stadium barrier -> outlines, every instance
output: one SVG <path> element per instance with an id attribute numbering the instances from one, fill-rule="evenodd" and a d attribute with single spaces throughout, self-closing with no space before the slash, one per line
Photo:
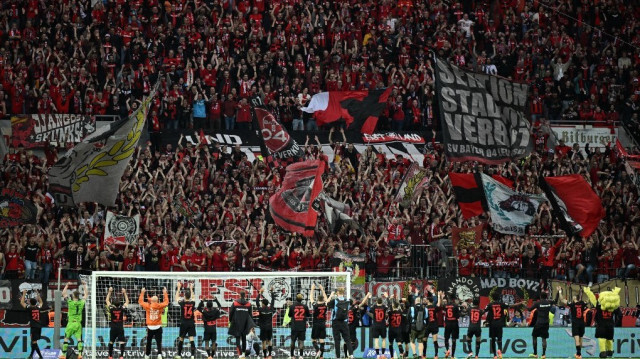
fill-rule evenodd
<path id="1" fill-rule="evenodd" d="M 24 358 L 30 353 L 29 334 L 29 328 L 0 328 L 0 357 L 8 359 L 19 358 Z M 503 339 L 503 353 L 506 358 L 525 358 L 532 352 L 531 333 L 531 328 L 505 328 Z M 630 358 L 640 357 L 640 334 L 636 328 L 615 328 L 614 348 L 614 357 Z M 548 357 L 572 357 L 575 352 L 570 328 L 550 328 L 550 334 L 547 353 Z M 139 349 L 131 350 L 130 343 L 135 342 L 138 348 L 143 347 L 146 333 L 146 328 L 125 328 L 127 343 L 125 358 L 137 358 L 145 356 Z M 357 328 L 358 345 L 353 355 L 357 358 L 371 358 L 376 356 L 373 349 L 373 338 L 370 337 L 368 328 Z M 227 328 L 218 328 L 218 358 L 228 358 L 237 357 L 233 339 L 227 335 Z M 594 336 L 595 328 L 589 327 L 586 331 L 583 343 L 583 357 L 599 357 L 598 343 Z M 274 346 L 281 356 L 288 356 L 288 348 L 290 344 L 289 329 L 285 328 L 276 329 Z M 97 357 L 107 357 L 107 348 L 109 332 L 108 328 L 100 329 L 98 334 L 99 342 Z M 53 328 L 44 328 L 42 332 L 43 336 L 39 343 L 41 348 L 46 349 L 52 348 Z M 485 358 L 489 357 L 488 329 L 483 328 L 483 339 L 480 357 Z M 333 338 L 329 328 L 325 353 L 326 358 L 334 357 Z M 304 357 L 312 357 L 314 353 L 310 338 L 311 329 L 307 329 Z M 164 343 L 165 349 L 163 358 L 172 358 L 175 354 L 176 343 Z M 457 357 L 463 357 L 467 353 L 462 342 L 458 342 Z M 197 327 L 197 345 L 201 343 L 203 332 L 202 327 Z M 163 329 L 178 337 L 178 327 L 168 327 Z M 441 334 L 438 340 L 442 352 L 444 341 Z M 433 356 L 433 348 L 429 345 L 427 356 Z M 60 334 L 60 340 L 63 340 L 64 330 Z M 465 334 L 466 330 L 462 329 L 460 335 Z M 183 354 L 190 355 L 186 350 Z M 89 354 L 85 349 L 85 356 Z"/>

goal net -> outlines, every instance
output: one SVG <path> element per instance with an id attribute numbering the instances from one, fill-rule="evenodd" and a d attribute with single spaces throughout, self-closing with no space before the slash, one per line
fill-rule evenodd
<path id="1" fill-rule="evenodd" d="M 309 305 L 309 297 L 312 284 L 323 286 L 327 296 L 339 287 L 345 288 L 348 297 L 350 292 L 351 276 L 349 272 L 220 272 L 204 273 L 182 272 L 103 272 L 99 271 L 83 278 L 89 287 L 89 297 L 86 301 L 86 311 L 83 358 L 108 358 L 109 329 L 110 327 L 105 303 L 109 288 L 113 288 L 112 300 L 117 299 L 124 302 L 121 290 L 125 289 L 129 298 L 128 315 L 124 322 L 126 340 L 124 358 L 144 358 L 146 339 L 145 310 L 137 303 L 142 287 L 146 289 L 145 297 L 156 295 L 162 301 L 162 287 L 168 288 L 169 305 L 162 316 L 162 358 L 173 358 L 177 353 L 177 338 L 179 334 L 180 316 L 180 308 L 175 297 L 178 283 L 182 283 L 182 293 L 187 292 L 190 283 L 194 283 L 194 298 L 196 307 L 201 300 L 217 298 L 220 303 L 221 318 L 217 320 L 217 357 L 237 357 L 235 349 L 235 339 L 227 334 L 229 326 L 228 312 L 233 302 L 240 298 L 240 292 L 245 291 L 254 308 L 261 289 L 263 297 L 271 301 L 271 293 L 276 311 L 273 318 L 273 350 L 277 356 L 288 357 L 290 342 L 290 329 L 283 325 L 287 300 L 294 298 L 299 293 L 303 295 L 305 304 Z M 185 342 L 181 357 L 189 358 L 193 355 L 197 358 L 206 358 L 207 354 L 202 343 L 203 333 L 203 326 L 200 315 L 196 311 L 196 354 L 191 353 L 189 344 Z M 305 344 L 305 357 L 314 357 L 309 327 Z M 158 354 L 154 341 L 152 348 L 151 358 L 156 358 Z M 120 357 L 119 345 L 115 345 L 113 358 Z M 321 292 L 317 289 L 314 297 L 318 298 Z"/>

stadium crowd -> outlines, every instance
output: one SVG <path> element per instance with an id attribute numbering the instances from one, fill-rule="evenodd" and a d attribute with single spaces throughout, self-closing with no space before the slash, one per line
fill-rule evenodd
<path id="1" fill-rule="evenodd" d="M 89 1 L 13 0 L 3 2 L 0 18 L 0 112 L 4 115 L 24 113 L 66 113 L 126 116 L 160 78 L 160 89 L 148 118 L 154 146 L 139 149 L 123 178 L 116 212 L 142 215 L 140 241 L 122 249 L 101 244 L 106 209 L 88 202 L 72 210 L 53 206 L 47 198 L 47 167 L 56 162 L 57 149 L 48 149 L 42 158 L 15 147 L 2 164 L 1 188 L 13 188 L 27 193 L 40 207 L 39 225 L 1 229 L 3 276 L 35 278 L 37 270 L 46 282 L 61 266 L 70 278 L 82 270 L 100 269 L 198 271 L 205 270 L 326 269 L 336 266 L 345 254 L 361 260 L 370 276 L 387 277 L 399 266 L 447 267 L 447 260 L 440 250 L 428 250 L 417 260 L 396 249 L 404 244 L 430 244 L 450 237 L 451 227 L 479 224 L 481 219 L 463 221 L 446 173 L 480 171 L 498 173 L 515 181 L 518 190 L 539 193 L 536 174 L 583 173 L 600 196 L 608 215 L 591 238 L 564 238 L 547 205 L 542 207 L 525 238 L 499 234 L 486 227 L 485 239 L 474 253 L 458 253 L 458 274 L 555 278 L 586 282 L 638 275 L 638 188 L 614 151 L 551 145 L 547 125 L 561 120 L 608 126 L 622 119 L 634 133 L 640 133 L 638 118 L 640 99 L 640 8 L 621 1 L 591 3 L 575 1 L 361 1 L 339 2 L 242 0 L 238 1 Z M 248 129 L 251 125 L 248 98 L 257 94 L 290 130 L 318 130 L 314 120 L 299 110 L 318 91 L 394 87 L 378 129 L 438 131 L 439 124 L 431 64 L 433 53 L 462 67 L 530 83 L 534 153 L 523 161 L 497 166 L 448 163 L 437 145 L 427 151 L 423 165 L 429 171 L 430 186 L 406 209 L 391 200 L 409 163 L 407 159 L 387 160 L 368 147 L 363 154 L 345 142 L 332 143 L 337 156 L 325 178 L 325 192 L 350 204 L 363 231 L 347 227 L 333 235 L 322 217 L 315 237 L 308 239 L 282 232 L 267 222 L 268 199 L 282 180 L 286 163 L 249 162 L 241 149 L 180 143 L 177 147 L 158 143 L 159 132 L 203 128 L 213 130 Z M 317 145 L 305 146 L 306 158 L 319 158 L 322 154 Z M 342 129 L 329 129 L 335 141 Z"/>

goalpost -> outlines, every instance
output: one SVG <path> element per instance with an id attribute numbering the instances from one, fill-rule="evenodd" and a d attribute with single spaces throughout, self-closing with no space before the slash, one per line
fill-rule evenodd
<path id="1" fill-rule="evenodd" d="M 145 298 L 155 295 L 162 301 L 162 288 L 166 286 L 170 303 L 163 317 L 162 359 L 173 358 L 175 354 L 180 320 L 180 307 L 176 305 L 175 295 L 178 281 L 182 284 L 182 294 L 188 289 L 189 282 L 194 284 L 194 300 L 197 306 L 201 300 L 217 298 L 220 303 L 222 316 L 217 322 L 217 357 L 237 357 L 235 350 L 235 340 L 228 336 L 228 312 L 234 300 L 239 299 L 241 291 L 246 291 L 248 299 L 254 307 L 261 288 L 265 288 L 262 295 L 271 302 L 271 292 L 276 310 L 273 322 L 273 347 L 275 352 L 287 357 L 290 344 L 290 328 L 283 325 L 287 301 L 294 298 L 299 293 L 303 294 L 305 304 L 309 305 L 309 292 L 312 284 L 323 285 L 327 296 L 339 287 L 345 287 L 346 296 L 350 299 L 351 289 L 351 272 L 143 272 L 130 272 L 96 271 L 92 275 L 83 277 L 89 287 L 89 298 L 85 298 L 86 302 L 86 316 L 84 328 L 84 358 L 106 358 L 109 339 L 109 323 L 107 318 L 105 301 L 109 287 L 113 288 L 113 297 L 125 301 L 120 290 L 125 289 L 129 298 L 129 316 L 125 322 L 125 335 L 127 339 L 124 358 L 144 358 L 146 327 L 144 310 L 137 304 L 141 288 L 146 288 Z M 182 357 L 189 358 L 193 355 L 197 358 L 207 357 L 202 344 L 203 326 L 196 312 L 196 354 L 190 353 L 189 346 L 185 344 Z M 311 330 L 308 329 L 305 352 L 313 357 L 310 334 Z M 158 353 L 154 342 L 151 357 L 155 359 Z M 118 359 L 121 355 L 116 344 L 113 356 Z M 317 289 L 314 297 L 318 298 L 321 292 Z"/>

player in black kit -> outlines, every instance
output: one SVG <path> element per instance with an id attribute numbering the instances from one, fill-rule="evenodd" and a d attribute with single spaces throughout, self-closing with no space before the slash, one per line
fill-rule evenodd
<path id="1" fill-rule="evenodd" d="M 424 339 L 424 344 L 422 353 L 422 357 L 426 357 L 427 349 L 427 343 L 429 334 L 431 334 L 435 353 L 434 354 L 434 359 L 438 359 L 438 349 L 439 347 L 437 337 L 438 339 L 438 330 L 437 313 L 442 309 L 440 305 L 444 302 L 444 292 L 441 291 L 436 294 L 434 291 L 431 291 L 429 296 L 426 297 L 427 304 L 426 307 L 428 313 L 426 331 Z"/>
<path id="2" fill-rule="evenodd" d="M 401 305 L 393 295 L 391 297 L 391 310 L 388 315 L 389 323 L 389 341 L 388 345 L 391 358 L 395 357 L 394 356 L 394 342 L 397 342 L 400 358 L 405 356 L 403 345 L 404 341 L 402 323 L 403 325 L 403 316 L 404 314 Z"/>
<path id="3" fill-rule="evenodd" d="M 37 342 L 41 339 L 42 322 L 41 315 L 42 313 L 46 313 L 50 310 L 42 310 L 43 302 L 38 292 L 37 298 L 31 298 L 28 306 L 25 300 L 26 298 L 26 290 L 24 290 L 20 300 L 21 306 L 26 309 L 29 316 L 31 347 L 31 352 L 28 358 L 32 358 L 35 352 L 37 353 L 40 359 L 44 358 L 41 353 Z"/>
<path id="4" fill-rule="evenodd" d="M 312 283 L 310 295 L 310 302 L 313 307 L 312 326 L 311 338 L 313 346 L 316 352 L 316 358 L 323 358 L 325 346 L 326 332 L 326 323 L 328 318 L 327 295 L 322 285 L 317 286 L 321 293 L 321 297 L 316 299 L 315 291 L 316 287 L 315 283 Z"/>
<path id="5" fill-rule="evenodd" d="M 221 317 L 220 309 L 221 305 L 216 296 L 213 300 L 207 300 L 205 306 L 205 301 L 200 301 L 197 309 L 202 315 L 203 327 L 204 325 L 203 343 L 209 359 L 214 357 L 217 347 L 216 338 L 217 340 L 216 320 Z M 217 308 L 213 308 L 213 302 L 215 301 Z"/>
<path id="6" fill-rule="evenodd" d="M 184 339 L 188 334 L 191 350 L 191 359 L 195 359 L 196 345 L 194 338 L 196 333 L 195 326 L 195 302 L 193 299 L 194 295 L 193 288 L 193 283 L 189 283 L 189 291 L 182 296 L 181 295 L 182 282 L 178 282 L 175 296 L 176 302 L 181 308 L 180 314 L 181 321 L 179 331 L 176 359 L 180 359 L 182 354 Z"/>
<path id="7" fill-rule="evenodd" d="M 473 298 L 473 306 L 468 310 L 469 318 L 469 324 L 467 334 L 465 338 L 465 343 L 468 343 L 469 349 L 469 354 L 467 358 L 471 357 L 473 354 L 471 347 L 472 338 L 475 336 L 476 337 L 475 348 L 475 359 L 477 359 L 479 355 L 481 343 L 481 324 L 482 312 L 479 308 L 479 298 Z"/>
<path id="8" fill-rule="evenodd" d="M 381 359 L 381 357 L 385 357 L 386 349 L 387 325 L 387 313 L 388 309 L 386 304 L 388 297 L 388 293 L 383 292 L 382 297 L 378 297 L 375 304 L 372 306 L 367 314 L 372 318 L 372 324 L 370 330 L 370 337 L 374 339 L 374 347 L 376 351 L 377 359 Z M 382 338 L 382 346 L 380 347 L 379 339 Z"/>
<path id="9" fill-rule="evenodd" d="M 119 342 L 120 344 L 120 358 L 124 358 L 124 352 L 126 340 L 124 333 L 124 319 L 128 312 L 129 299 L 126 291 L 123 287 L 121 291 L 124 299 L 124 305 L 120 300 L 116 299 L 112 301 L 111 299 L 113 291 L 113 287 L 110 287 L 105 301 L 110 323 L 110 337 L 108 347 L 108 351 L 109 359 L 112 359 L 113 355 L 114 343 Z"/>
<path id="10" fill-rule="evenodd" d="M 298 344 L 299 354 L 299 358 L 302 359 L 304 347 L 304 342 L 306 338 L 306 331 L 307 319 L 310 313 L 308 307 L 302 303 L 303 295 L 299 293 L 296 296 L 296 301 L 289 309 L 289 314 L 291 318 L 291 338 L 290 357 L 295 359 L 295 349 L 296 343 Z"/>
<path id="11" fill-rule="evenodd" d="M 562 289 L 558 288 L 559 299 L 562 304 L 567 305 L 570 309 L 571 321 L 572 335 L 575 341 L 576 350 L 575 359 L 581 359 L 582 339 L 585 333 L 586 322 L 584 316 L 587 310 L 587 305 L 583 300 L 578 300 L 578 296 L 573 296 L 572 303 L 563 298 Z"/>
<path id="12" fill-rule="evenodd" d="M 459 307 L 456 303 L 455 296 L 451 295 L 446 301 L 443 310 L 444 310 L 445 332 L 444 330 L 445 350 L 445 359 L 450 357 L 455 358 L 456 343 L 459 337 L 459 325 L 458 320 L 460 316 L 460 311 Z M 451 346 L 451 350 L 449 350 L 449 339 L 452 339 Z"/>
<path id="13" fill-rule="evenodd" d="M 271 358 L 272 354 L 273 324 L 273 317 L 275 313 L 274 300 L 275 302 L 275 293 L 270 293 L 271 303 L 263 296 L 264 288 L 260 288 L 259 295 L 256 299 L 257 317 L 257 323 L 260 329 L 260 333 L 259 338 L 262 344 L 263 358 Z M 261 296 L 262 298 L 260 303 Z"/>
<path id="14" fill-rule="evenodd" d="M 541 299 L 533 304 L 528 310 L 530 312 L 534 310 L 536 311 L 535 315 L 536 317 L 532 332 L 533 348 L 533 354 L 531 357 L 537 358 L 537 339 L 538 337 L 542 338 L 542 359 L 546 359 L 547 340 L 549 336 L 549 315 L 552 310 L 553 303 L 547 299 Z M 548 293 L 543 292 L 543 296 Z"/>

